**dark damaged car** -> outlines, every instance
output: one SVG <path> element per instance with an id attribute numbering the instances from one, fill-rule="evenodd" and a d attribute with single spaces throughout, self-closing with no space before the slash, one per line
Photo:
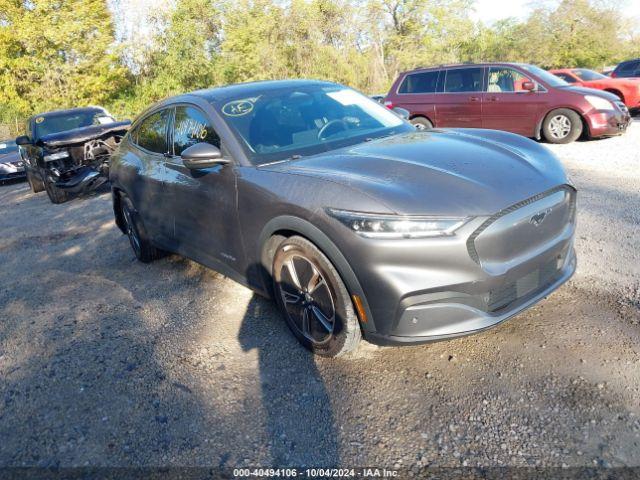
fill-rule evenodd
<path id="1" fill-rule="evenodd" d="M 27 122 L 25 135 L 17 138 L 16 143 L 22 147 L 27 179 L 34 193 L 46 191 L 52 203 L 63 203 L 75 195 L 93 190 L 108 181 L 109 161 L 111 156 L 130 126 L 130 121 L 117 122 L 103 107 L 85 107 L 44 113 L 30 117 Z"/>

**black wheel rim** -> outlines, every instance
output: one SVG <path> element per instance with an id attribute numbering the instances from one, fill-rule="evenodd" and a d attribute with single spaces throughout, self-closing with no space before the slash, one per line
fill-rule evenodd
<path id="1" fill-rule="evenodd" d="M 333 335 L 335 324 L 335 305 L 332 293 L 325 277 L 317 266 L 310 260 L 298 254 L 294 254 L 287 257 L 281 266 L 279 274 L 280 279 L 278 284 L 283 305 L 293 327 L 303 336 L 314 344 L 323 344 L 329 341 Z"/>
<path id="2" fill-rule="evenodd" d="M 127 207 L 123 207 L 123 213 L 125 224 L 126 232 L 132 247 L 137 256 L 139 257 L 141 253 L 141 246 L 140 241 L 137 230 L 134 223 L 132 219 L 131 213 Z"/>

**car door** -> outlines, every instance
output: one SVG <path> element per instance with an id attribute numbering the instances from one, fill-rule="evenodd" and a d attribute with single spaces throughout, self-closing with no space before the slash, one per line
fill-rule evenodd
<path id="1" fill-rule="evenodd" d="M 531 137 L 535 136 L 538 119 L 545 93 L 540 91 L 531 91 L 523 89 L 523 83 L 533 81 L 522 72 L 512 67 L 495 66 L 488 69 L 488 79 L 486 91 L 483 95 L 483 128 L 503 130 Z"/>
<path id="2" fill-rule="evenodd" d="M 463 67 L 446 69 L 444 73 L 442 92 L 435 96 L 436 123 L 438 127 L 463 127 L 478 128 L 482 127 L 482 97 L 484 78 L 484 67 Z"/>
<path id="3" fill-rule="evenodd" d="M 169 150 L 167 138 L 171 110 L 166 108 L 151 113 L 140 121 L 134 128 L 130 134 L 130 140 L 134 147 L 125 154 L 135 157 L 127 159 L 127 163 L 137 166 L 137 173 L 130 177 L 132 183 L 129 187 L 129 194 L 136 209 L 141 217 L 147 232 L 155 242 L 161 245 L 166 245 L 173 232 L 173 218 L 168 214 L 166 199 L 164 195 L 164 177 L 165 173 L 164 162 Z"/>
<path id="4" fill-rule="evenodd" d="M 213 120 L 199 107 L 191 104 L 175 105 L 171 130 L 172 155 L 165 159 L 166 170 L 165 187 L 174 220 L 174 247 L 176 251 L 207 265 L 216 267 L 216 261 L 233 267 L 240 261 L 242 251 L 238 225 L 236 189 L 236 167 L 215 129 Z M 212 144 L 219 148 L 229 163 L 201 169 L 190 169 L 185 166 L 180 156 L 183 151 L 189 147 L 202 142 Z"/>

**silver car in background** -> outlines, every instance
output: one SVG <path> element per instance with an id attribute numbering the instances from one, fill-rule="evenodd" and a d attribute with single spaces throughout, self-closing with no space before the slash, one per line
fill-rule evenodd
<path id="1" fill-rule="evenodd" d="M 571 277 L 577 265 L 573 244 L 576 213 L 576 193 L 558 159 L 544 146 L 515 134 L 491 130 L 437 129 L 418 131 L 385 107 L 351 89 L 334 83 L 311 81 L 274 81 L 243 84 L 189 93 L 153 105 L 137 119 L 112 158 L 111 177 L 116 224 L 127 234 L 136 256 L 147 263 L 166 251 L 181 254 L 219 271 L 278 303 L 288 324 L 301 343 L 317 354 L 334 357 L 354 349 L 361 337 L 376 344 L 416 344 L 478 332 L 502 322 L 547 296 Z"/>

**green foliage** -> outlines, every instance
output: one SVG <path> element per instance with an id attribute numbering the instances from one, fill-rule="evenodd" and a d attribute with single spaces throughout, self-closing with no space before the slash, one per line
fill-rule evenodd
<path id="1" fill-rule="evenodd" d="M 87 104 L 105 104 L 121 116 L 132 117 L 157 100 L 181 92 L 242 81 L 288 78 L 320 78 L 341 82 L 371 93 L 386 91 L 398 72 L 418 66 L 453 62 L 496 60 L 530 62 L 546 67 L 580 66 L 599 68 L 640 54 L 638 37 L 619 9 L 602 0 L 563 0 L 552 7 L 536 7 L 526 20 L 507 19 L 488 26 L 473 21 L 474 0 L 175 0 L 172 6 L 150 16 L 151 35 L 143 44 L 114 38 L 113 21 L 104 0 L 0 0 L 0 123 L 38 111 Z M 118 0 L 112 0 L 115 9 L 120 9 Z M 126 11 L 117 16 L 126 19 Z"/>
<path id="2" fill-rule="evenodd" d="M 104 0 L 87 0 L 72 2 L 57 0 L 33 0 L 26 2 L 15 0 L 0 0 L 0 89 L 2 95 L 0 102 L 0 116 L 26 116 L 37 111 L 98 103 L 108 103 L 115 94 L 127 85 L 127 70 L 120 64 L 118 52 L 113 42 L 113 28 L 110 14 Z"/>

